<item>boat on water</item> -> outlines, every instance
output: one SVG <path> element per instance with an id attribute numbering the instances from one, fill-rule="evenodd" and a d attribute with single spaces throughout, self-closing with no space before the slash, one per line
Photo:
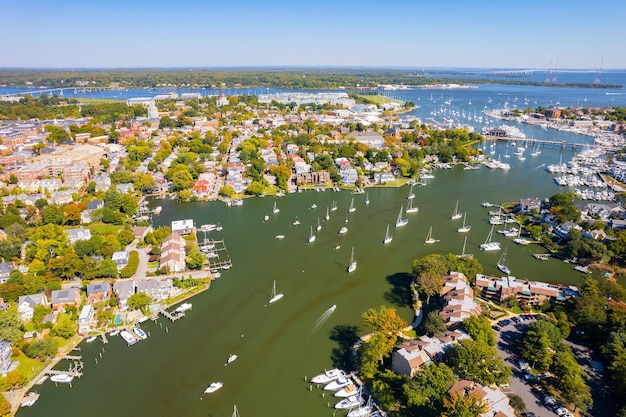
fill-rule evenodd
<path id="1" fill-rule="evenodd" d="M 212 393 L 216 391 L 222 387 L 224 383 L 220 382 L 213 382 L 205 389 L 204 393 Z"/>
<path id="2" fill-rule="evenodd" d="M 330 210 L 331 211 L 336 211 L 337 209 L 337 204 L 335 200 L 333 200 Z"/>
<path id="3" fill-rule="evenodd" d="M 55 374 L 50 377 L 50 380 L 56 383 L 70 383 L 74 378 L 74 376 L 67 374 Z"/>
<path id="4" fill-rule="evenodd" d="M 322 228 L 322 227 L 320 223 L 319 216 L 318 219 L 318 224 L 316 230 L 316 231 L 320 231 Z"/>
<path id="5" fill-rule="evenodd" d="M 466 225 L 466 213 L 464 213 L 463 218 L 463 223 L 461 227 L 457 229 L 457 232 L 460 233 L 466 233 L 470 231 L 471 227 L 470 225 Z"/>
<path id="6" fill-rule="evenodd" d="M 545 253 L 542 254 L 538 253 L 533 254 L 533 255 L 536 259 L 544 261 L 547 261 L 550 256 L 549 254 Z"/>
<path id="7" fill-rule="evenodd" d="M 283 298 L 284 294 L 276 292 L 276 281 L 274 280 L 272 292 L 271 297 L 269 301 L 269 303 L 273 303 Z"/>
<path id="8" fill-rule="evenodd" d="M 302 223 L 298 220 L 295 220 L 292 224 L 295 226 L 299 225 Z"/>
<path id="9" fill-rule="evenodd" d="M 406 213 L 415 213 L 419 211 L 419 208 L 417 207 L 413 207 L 412 203 L 413 199 L 409 199 L 407 204 Z"/>
<path id="10" fill-rule="evenodd" d="M 480 245 L 480 249 L 486 251 L 496 251 L 501 249 L 500 244 L 501 243 L 497 242 L 491 240 L 493 235 L 494 227 L 493 225 L 487 237 L 486 241 L 482 244 Z"/>
<path id="11" fill-rule="evenodd" d="M 338 233 L 340 234 L 344 234 L 347 233 L 348 229 L 348 228 L 344 226 L 344 227 L 341 228 Z"/>
<path id="12" fill-rule="evenodd" d="M 138 324 L 134 326 L 133 331 L 138 337 L 144 340 L 147 339 L 148 335 L 147 334 L 144 330 L 140 328 Z"/>
<path id="13" fill-rule="evenodd" d="M 232 416 L 233 417 L 240 417 L 240 416 L 237 409 L 236 405 L 234 405 L 234 410 Z"/>
<path id="14" fill-rule="evenodd" d="M 363 399 L 360 396 L 356 395 L 352 395 L 352 396 L 345 398 L 337 403 L 336 402 L 335 408 L 338 409 L 349 409 L 360 406 L 364 403 Z"/>
<path id="15" fill-rule="evenodd" d="M 281 209 L 277 208 L 276 202 L 275 201 L 274 204 L 272 212 L 275 214 L 279 212 L 281 211 L 279 210 Z"/>
<path id="16" fill-rule="evenodd" d="M 467 240 L 467 236 L 465 236 L 462 251 L 463 252 L 459 255 L 456 256 L 459 258 L 473 258 L 473 254 L 466 254 L 465 251 Z"/>
<path id="17" fill-rule="evenodd" d="M 385 237 L 383 241 L 384 244 L 387 244 L 391 242 L 393 238 L 393 236 L 389 234 L 389 223 L 387 226 Z"/>
<path id="18" fill-rule="evenodd" d="M 120 336 L 127 342 L 128 346 L 131 346 L 137 343 L 137 339 L 129 332 L 124 330 L 120 332 Z"/>
<path id="19" fill-rule="evenodd" d="M 413 183 L 411 183 L 409 193 L 407 197 L 408 200 L 411 200 L 415 198 L 415 195 L 413 191 Z"/>
<path id="20" fill-rule="evenodd" d="M 345 371 L 335 368 L 311 378 L 310 382 L 316 384 L 327 384 L 336 379 L 340 377 L 345 377 Z"/>
<path id="21" fill-rule="evenodd" d="M 310 232 L 310 234 L 308 239 L 308 243 L 311 243 L 315 241 L 316 240 L 316 236 L 313 234 L 313 230 L 311 225 Z"/>
<path id="22" fill-rule="evenodd" d="M 268 221 L 269 219 L 269 215 L 265 215 L 264 217 L 264 221 Z"/>
<path id="23" fill-rule="evenodd" d="M 98 337 L 96 336 L 90 336 L 85 339 L 85 342 L 90 343 L 91 343 Z"/>
<path id="24" fill-rule="evenodd" d="M 356 387 L 353 383 L 350 383 L 349 385 L 336 392 L 334 395 L 336 397 L 341 397 L 345 398 L 346 397 L 350 397 L 357 394 L 358 393 L 358 389 Z"/>
<path id="25" fill-rule="evenodd" d="M 368 398 L 367 404 L 358 408 L 351 410 L 347 415 L 347 417 L 364 417 L 368 416 L 372 413 L 373 409 L 373 407 L 371 402 L 371 398 L 372 397 Z"/>
<path id="26" fill-rule="evenodd" d="M 510 268 L 505 265 L 507 250 L 507 248 L 505 248 L 496 266 L 502 272 L 508 275 L 512 274 Z"/>
<path id="27" fill-rule="evenodd" d="M 229 364 L 235 361 L 238 357 L 238 355 L 234 354 L 230 354 L 227 360 L 227 364 Z"/>
<path id="28" fill-rule="evenodd" d="M 406 225 L 407 223 L 408 225 L 408 219 L 403 219 L 403 205 L 402 207 L 401 205 L 400 210 L 396 223 L 396 227 L 401 227 Z"/>
<path id="29" fill-rule="evenodd" d="M 426 244 L 432 244 L 438 242 L 439 242 L 439 240 L 432 237 L 432 226 L 429 228 L 429 232 L 426 238 L 425 243 Z"/>
<path id="30" fill-rule="evenodd" d="M 20 404 L 21 407 L 29 407 L 33 405 L 39 398 L 39 394 L 35 392 L 31 392 L 23 398 Z"/>
<path id="31" fill-rule="evenodd" d="M 348 377 L 344 376 L 340 376 L 340 377 L 332 381 L 326 385 L 324 386 L 324 390 L 333 391 L 337 391 L 346 387 L 351 384 L 352 384 L 352 382 Z"/>
<path id="32" fill-rule="evenodd" d="M 311 205 L 310 208 L 313 209 L 317 208 L 317 206 L 315 203 Z"/>
<path id="33" fill-rule="evenodd" d="M 174 310 L 176 313 L 185 312 L 192 309 L 192 304 L 190 303 L 183 303 Z"/>
<path id="34" fill-rule="evenodd" d="M 356 211 L 356 208 L 354 206 L 354 198 L 352 198 L 350 206 L 348 210 L 349 213 L 354 213 L 352 212 Z"/>
<path id="35" fill-rule="evenodd" d="M 115 336 L 119 334 L 119 330 L 115 329 L 116 330 L 112 330 L 109 334 L 111 336 Z"/>
<path id="36" fill-rule="evenodd" d="M 330 217 L 329 216 L 329 208 L 327 207 L 325 219 L 328 221 Z"/>
<path id="37" fill-rule="evenodd" d="M 277 235 L 276 234 L 275 239 L 284 239 L 285 237 L 285 235 Z"/>
<path id="38" fill-rule="evenodd" d="M 349 273 L 355 271 L 357 267 L 357 262 L 354 258 L 354 247 L 352 247 L 351 257 L 349 265 L 347 269 L 347 270 Z"/>
<path id="39" fill-rule="evenodd" d="M 455 208 L 451 217 L 451 220 L 455 220 L 459 219 L 464 216 L 458 210 L 458 199 L 455 206 Z"/>
<path id="40" fill-rule="evenodd" d="M 369 194 L 367 192 L 366 194 L 365 205 L 368 205 L 370 202 L 369 198 Z"/>

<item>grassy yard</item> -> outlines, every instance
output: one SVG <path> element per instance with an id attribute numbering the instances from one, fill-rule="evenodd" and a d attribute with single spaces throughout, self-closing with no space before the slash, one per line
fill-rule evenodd
<path id="1" fill-rule="evenodd" d="M 95 223 L 88 226 L 87 227 L 87 228 L 96 233 L 101 234 L 105 234 L 111 232 L 116 232 L 116 233 L 123 229 L 123 226 L 119 225 L 115 225 L 100 223 Z"/>
<path id="2" fill-rule="evenodd" d="M 396 100 L 380 95 L 359 95 L 359 97 L 364 99 L 373 104 L 379 105 L 381 104 L 390 103 L 403 104 L 403 102 Z"/>

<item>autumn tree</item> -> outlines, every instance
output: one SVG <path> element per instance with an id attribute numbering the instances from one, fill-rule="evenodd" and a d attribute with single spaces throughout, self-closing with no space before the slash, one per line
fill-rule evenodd
<path id="1" fill-rule="evenodd" d="M 457 393 L 443 398 L 443 410 L 440 417 L 475 417 L 484 414 L 488 409 L 487 404 L 481 400 L 474 394 L 470 393 L 466 394 L 462 393 Z"/>

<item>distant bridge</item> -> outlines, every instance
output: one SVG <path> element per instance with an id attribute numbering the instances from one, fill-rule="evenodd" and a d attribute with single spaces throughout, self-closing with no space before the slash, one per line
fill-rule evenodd
<path id="1" fill-rule="evenodd" d="M 6 97 L 31 96 L 45 94 L 57 92 L 59 96 L 63 96 L 63 91 L 73 91 L 75 95 L 78 93 L 95 92 L 109 90 L 114 90 L 110 87 L 65 87 L 63 88 L 56 88 L 40 89 L 32 91 L 26 91 L 22 92 L 14 93 L 1 94 L 2 97 Z"/>
<path id="2" fill-rule="evenodd" d="M 623 147 L 602 145 L 590 143 L 581 143 L 543 139 L 527 139 L 508 137 L 484 135 L 482 136 L 487 140 L 494 140 L 512 142 L 516 142 L 528 144 L 537 144 L 548 145 L 551 147 L 561 147 L 562 149 L 571 148 L 575 150 L 589 148 L 597 148 L 609 151 L 616 151 L 621 149 Z"/>

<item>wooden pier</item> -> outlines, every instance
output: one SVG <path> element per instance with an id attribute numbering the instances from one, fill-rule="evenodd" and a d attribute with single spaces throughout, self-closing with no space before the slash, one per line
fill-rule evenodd
<path id="1" fill-rule="evenodd" d="M 175 314 L 170 313 L 162 307 L 159 311 L 159 313 L 171 321 L 174 322 L 179 319 L 184 317 L 186 313 L 182 312 L 174 313 Z"/>
<path id="2" fill-rule="evenodd" d="M 544 139 L 528 139 L 508 137 L 497 136 L 483 135 L 486 140 L 493 140 L 509 142 L 514 142 L 533 145 L 537 144 L 564 149 L 571 148 L 575 150 L 579 149 L 596 148 L 602 149 L 608 151 L 616 151 L 622 148 L 617 147 L 588 143 L 579 143 L 563 141 L 559 141 Z"/>

